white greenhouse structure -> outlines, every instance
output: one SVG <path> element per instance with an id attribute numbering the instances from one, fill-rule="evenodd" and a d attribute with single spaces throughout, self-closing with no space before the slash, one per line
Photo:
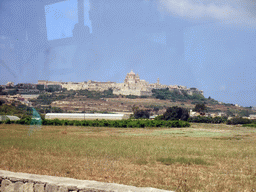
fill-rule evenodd
<path id="1" fill-rule="evenodd" d="M 125 114 L 97 114 L 79 113 L 48 113 L 45 115 L 45 119 L 59 119 L 76 120 L 94 120 L 98 119 L 98 120 L 102 119 L 109 120 L 117 120 L 128 119 L 129 117 L 129 115 Z"/>
<path id="2" fill-rule="evenodd" d="M 15 121 L 20 120 L 20 118 L 16 116 L 4 115 L 0 115 L 0 121 L 6 121 L 4 120 L 10 119 L 11 121 Z"/>

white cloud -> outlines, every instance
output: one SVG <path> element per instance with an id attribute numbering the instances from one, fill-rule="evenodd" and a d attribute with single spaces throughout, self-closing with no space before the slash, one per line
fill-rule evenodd
<path id="1" fill-rule="evenodd" d="M 195 20 L 202 21 L 202 20 L 217 21 L 223 22 L 227 24 L 235 24 L 251 26 L 256 26 L 256 17 L 252 12 L 248 11 L 248 7 L 252 6 L 251 4 L 243 2 L 236 0 L 231 1 L 227 0 L 217 1 L 219 0 L 207 0 L 202 3 L 195 2 L 195 0 L 158 0 L 158 8 L 161 13 L 169 14 L 177 16 L 191 20 Z"/>

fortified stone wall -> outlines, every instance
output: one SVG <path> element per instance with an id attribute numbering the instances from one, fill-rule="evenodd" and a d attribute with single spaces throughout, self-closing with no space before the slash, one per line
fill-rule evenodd
<path id="1" fill-rule="evenodd" d="M 167 192 L 166 190 L 162 190 L 148 187 L 142 188 L 112 183 L 106 183 L 94 181 L 86 180 L 79 180 L 70 178 L 41 175 L 30 174 L 24 173 L 17 173 L 8 171 L 0 170 L 0 192 Z"/>

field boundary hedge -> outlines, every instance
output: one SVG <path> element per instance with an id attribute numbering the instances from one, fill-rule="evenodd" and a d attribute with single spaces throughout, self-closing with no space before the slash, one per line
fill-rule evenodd
<path id="1" fill-rule="evenodd" d="M 35 125 L 43 125 L 64 126 L 79 126 L 100 127 L 106 127 L 127 128 L 135 128 L 156 127 L 190 127 L 190 126 L 189 122 L 178 120 L 171 121 L 159 120 L 141 120 L 143 119 L 137 120 L 86 120 L 80 120 L 82 121 L 76 120 L 64 120 L 56 119 L 50 120 L 48 119 L 38 120 L 26 118 L 27 119 L 22 119 L 17 121 L 13 121 L 7 120 L 3 123 L 8 124 L 14 124 Z"/>
<path id="2" fill-rule="evenodd" d="M 198 116 L 194 117 L 190 117 L 188 118 L 188 122 L 201 123 L 205 123 L 218 124 L 225 123 L 229 125 L 246 124 L 251 124 L 256 123 L 256 121 L 251 120 L 246 118 L 239 117 L 235 117 L 231 119 L 227 119 L 227 117 L 207 117 L 201 116 Z"/>
<path id="3" fill-rule="evenodd" d="M 225 123 L 229 125 L 234 125 L 241 124 L 245 127 L 256 127 L 256 121 L 239 117 L 228 120 L 226 117 L 206 117 L 199 116 L 195 117 L 190 117 L 187 121 L 177 120 L 147 120 L 143 119 L 113 120 L 76 120 L 68 120 L 52 119 L 54 120 L 44 119 L 40 120 L 33 118 L 29 117 L 23 118 L 17 121 L 11 121 L 8 119 L 5 121 L 0 121 L 0 124 L 4 123 L 7 124 L 13 124 L 34 125 L 39 125 L 72 126 L 79 126 L 102 127 L 110 127 L 129 128 L 133 128 L 156 127 L 190 127 L 190 122 L 197 123 L 205 123 L 218 124 Z"/>

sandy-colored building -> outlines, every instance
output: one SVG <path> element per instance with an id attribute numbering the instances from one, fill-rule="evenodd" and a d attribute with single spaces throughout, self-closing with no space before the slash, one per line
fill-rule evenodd
<path id="1" fill-rule="evenodd" d="M 256 115 L 255 114 L 251 114 L 250 116 L 249 114 L 249 119 L 256 120 Z"/>
<path id="2" fill-rule="evenodd" d="M 120 95 L 129 95 L 144 96 L 148 96 L 152 95 L 152 90 L 153 88 L 149 86 L 149 83 L 144 80 L 140 80 L 140 78 L 138 74 L 136 75 L 132 70 L 131 72 L 127 74 L 125 80 L 124 79 L 124 83 L 119 84 L 119 86 L 115 87 L 113 90 L 113 94 Z"/>

